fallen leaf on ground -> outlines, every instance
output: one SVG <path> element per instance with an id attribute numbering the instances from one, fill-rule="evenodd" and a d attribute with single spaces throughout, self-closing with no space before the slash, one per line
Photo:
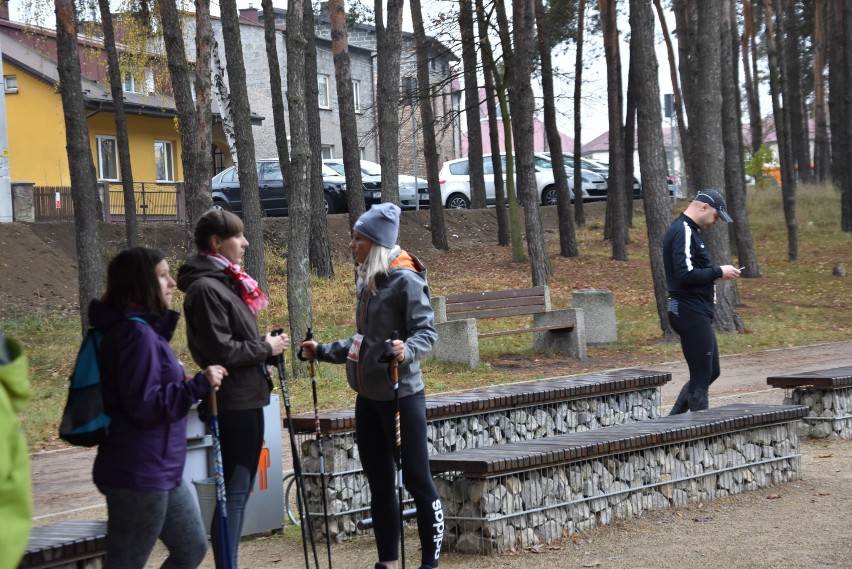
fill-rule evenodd
<path id="1" fill-rule="evenodd" d="M 766 499 L 772 500 L 776 499 L 780 499 L 782 496 L 778 494 L 769 494 Z"/>

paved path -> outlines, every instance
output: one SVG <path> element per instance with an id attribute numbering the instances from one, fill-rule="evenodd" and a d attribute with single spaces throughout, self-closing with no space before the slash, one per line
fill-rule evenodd
<path id="1" fill-rule="evenodd" d="M 783 391 L 767 388 L 766 378 L 775 375 L 852 365 L 852 341 L 842 342 L 721 357 L 722 375 L 711 388 L 711 406 L 730 403 L 732 399 L 748 401 L 781 403 Z M 73 448 L 33 454 L 32 461 L 34 496 L 34 518 L 37 526 L 68 518 L 101 518 L 105 516 L 103 499 L 91 482 L 91 467 L 94 456 L 94 450 Z M 662 401 L 664 408 L 671 405 L 688 376 L 686 365 L 683 361 L 643 366 L 644 368 L 672 372 L 673 380 L 662 388 Z M 285 456 L 285 470 L 289 469 L 289 445 L 284 443 Z M 281 437 L 286 443 L 288 437 Z"/>

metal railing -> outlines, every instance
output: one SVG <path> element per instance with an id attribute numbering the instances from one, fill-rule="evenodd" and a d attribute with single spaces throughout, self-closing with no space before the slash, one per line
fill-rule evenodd
<path id="1" fill-rule="evenodd" d="M 183 182 L 168 183 L 150 182 L 134 182 L 135 208 L 138 222 L 184 222 L 186 218 Z M 41 222 L 75 221 L 71 187 L 37 186 L 33 188 L 33 203 L 35 212 L 35 221 Z M 103 182 L 98 185 L 103 211 L 103 220 L 109 223 L 124 223 L 126 213 L 123 189 L 120 183 Z"/>

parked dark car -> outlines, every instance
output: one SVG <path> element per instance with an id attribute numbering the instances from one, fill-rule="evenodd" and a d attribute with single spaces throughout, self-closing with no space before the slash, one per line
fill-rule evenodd
<path id="1" fill-rule="evenodd" d="M 288 214 L 288 204 L 284 189 L 284 179 L 277 159 L 257 160 L 258 185 L 263 212 L 268 216 L 283 216 Z M 232 166 L 213 177 L 211 185 L 213 203 L 215 207 L 241 214 L 242 207 L 239 181 L 236 168 Z M 348 211 L 345 179 L 329 168 L 323 167 L 323 184 L 326 213 L 343 213 Z M 373 198 L 376 188 L 368 188 L 366 182 L 363 189 L 366 207 L 378 201 Z"/>

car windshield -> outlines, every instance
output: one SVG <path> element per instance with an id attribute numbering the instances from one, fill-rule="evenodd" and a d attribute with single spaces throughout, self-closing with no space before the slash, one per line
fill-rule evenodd
<path id="1" fill-rule="evenodd" d="M 334 169 L 325 164 L 323 164 L 322 169 L 322 175 L 323 177 L 330 176 L 336 176 L 343 175 L 339 173 Z"/>
<path id="2" fill-rule="evenodd" d="M 360 161 L 361 169 L 363 174 L 374 176 L 381 176 L 381 166 L 376 163 L 364 160 Z"/>

